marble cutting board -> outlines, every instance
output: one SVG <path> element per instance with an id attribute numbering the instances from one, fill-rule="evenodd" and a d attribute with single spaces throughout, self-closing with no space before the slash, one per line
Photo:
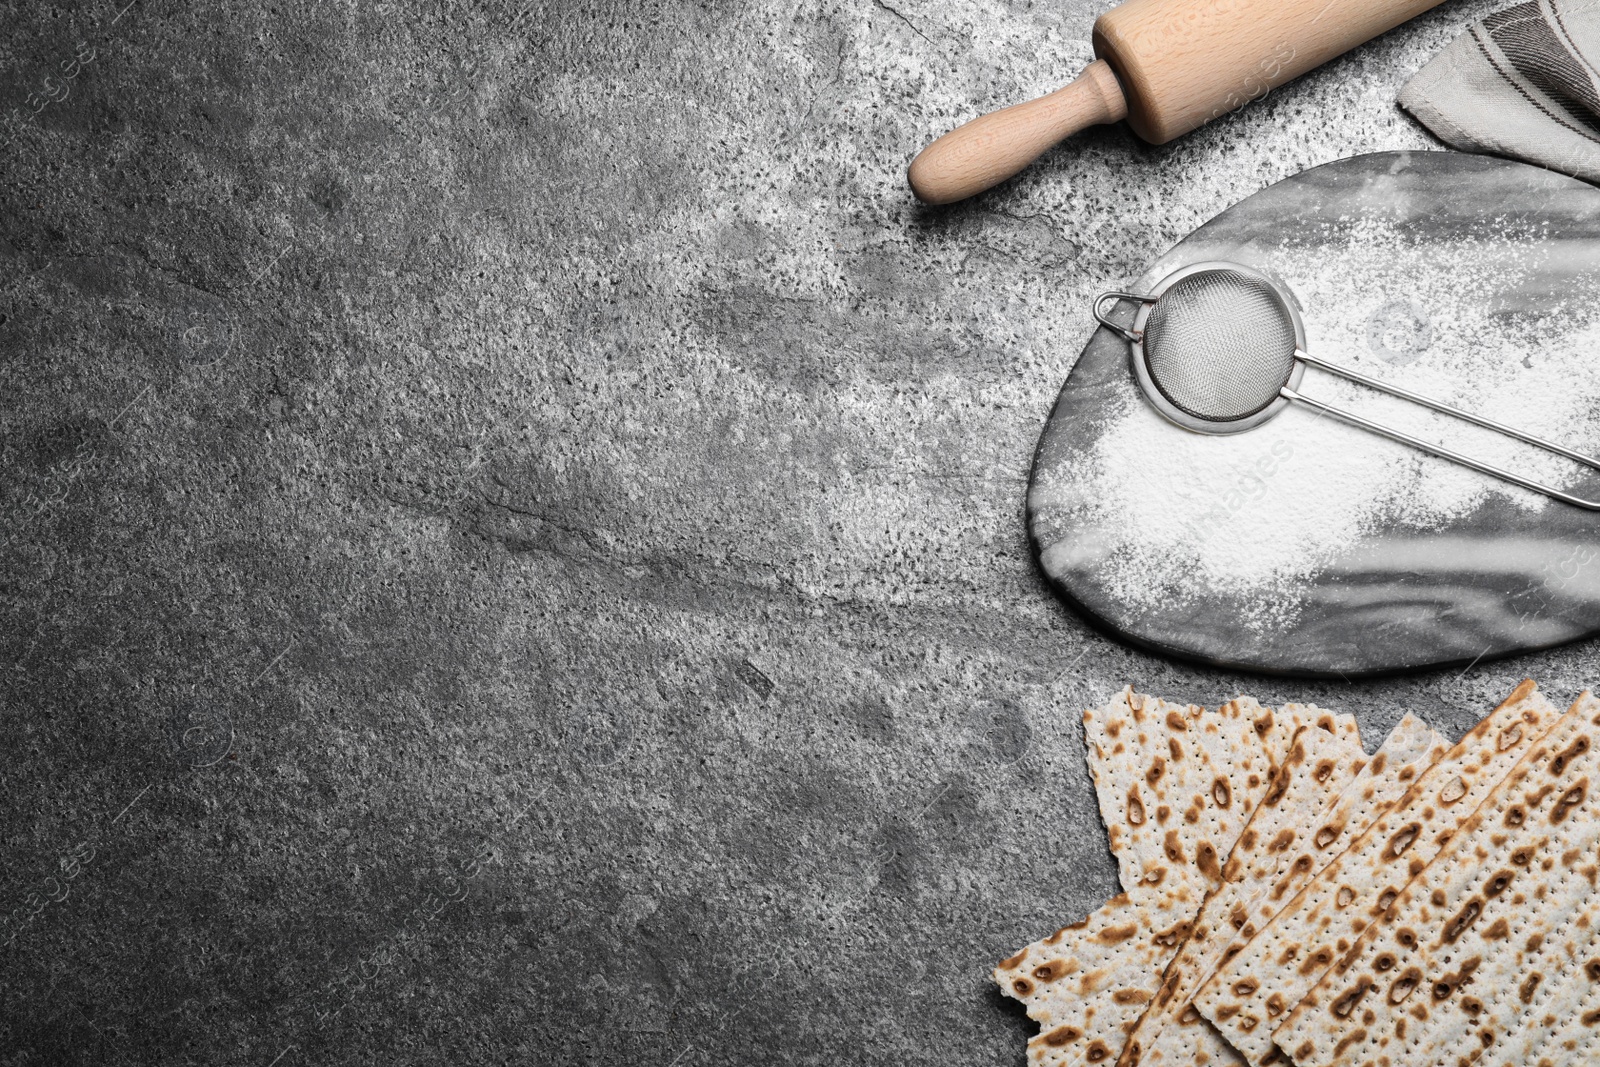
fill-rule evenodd
<path id="1" fill-rule="evenodd" d="M 1062 596 L 1099 626 L 1139 646 L 1189 660 L 1290 675 L 1351 677 L 1463 665 L 1578 639 L 1600 630 L 1600 515 L 1546 499 L 1295 407 L 1258 429 L 1226 439 L 1193 434 L 1165 422 L 1144 402 L 1131 375 L 1127 342 L 1100 328 L 1070 371 L 1038 446 L 1026 511 L 1040 565 Z M 1204 260 L 1233 260 L 1271 272 L 1287 284 L 1305 315 L 1310 352 L 1531 430 L 1593 455 L 1600 445 L 1600 188 L 1515 162 L 1450 152 L 1369 154 L 1328 164 L 1266 188 L 1200 228 L 1123 289 L 1139 292 L 1177 267 Z M 1600 474 L 1308 371 L 1301 390 L 1545 479 L 1578 495 L 1600 499 Z"/>

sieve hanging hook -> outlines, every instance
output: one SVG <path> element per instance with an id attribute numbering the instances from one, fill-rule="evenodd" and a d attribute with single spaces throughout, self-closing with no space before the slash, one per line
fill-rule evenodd
<path id="1" fill-rule="evenodd" d="M 1133 373 L 1147 399 L 1166 418 L 1185 429 L 1215 435 L 1242 433 L 1272 419 L 1292 402 L 1302 403 L 1331 417 L 1468 468 L 1580 508 L 1600 511 L 1600 502 L 1590 501 L 1304 395 L 1299 389 L 1307 365 L 1509 437 L 1598 470 L 1600 460 L 1545 439 L 1310 355 L 1299 310 L 1285 288 L 1269 275 L 1239 264 L 1212 260 L 1191 265 L 1162 278 L 1147 295 L 1109 291 L 1093 301 L 1094 318 L 1130 343 Z M 1140 307 L 1130 327 L 1112 320 L 1103 309 L 1109 303 L 1134 303 Z"/>

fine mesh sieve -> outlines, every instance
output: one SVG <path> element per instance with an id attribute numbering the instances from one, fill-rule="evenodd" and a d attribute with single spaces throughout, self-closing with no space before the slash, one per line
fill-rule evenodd
<path id="1" fill-rule="evenodd" d="M 1306 364 L 1502 434 L 1599 470 L 1600 460 L 1309 355 L 1299 312 L 1286 290 L 1265 274 L 1237 263 L 1197 263 L 1167 276 L 1147 294 L 1106 293 L 1094 302 L 1094 315 L 1102 324 L 1131 342 L 1134 374 L 1147 398 L 1160 413 L 1183 428 L 1207 434 L 1231 434 L 1249 430 L 1276 416 L 1290 401 L 1303 403 L 1322 413 L 1469 468 L 1586 509 L 1600 510 L 1600 502 L 1583 499 L 1308 397 L 1298 391 Z M 1131 328 L 1112 321 L 1100 310 L 1108 301 L 1138 303 L 1140 309 Z"/>
<path id="2" fill-rule="evenodd" d="M 1273 286 L 1262 279 L 1233 270 L 1221 269 L 1190 274 L 1175 283 L 1155 302 L 1144 328 L 1145 357 L 1154 386 L 1174 405 L 1191 416 L 1211 422 L 1230 422 L 1259 412 L 1276 400 L 1294 368 L 1297 339 L 1293 317 Z"/>

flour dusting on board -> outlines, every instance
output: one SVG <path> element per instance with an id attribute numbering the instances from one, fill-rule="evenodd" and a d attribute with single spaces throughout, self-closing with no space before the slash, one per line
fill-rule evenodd
<path id="1" fill-rule="evenodd" d="M 1119 600 L 1154 611 L 1176 591 L 1200 583 L 1256 606 L 1252 627 L 1290 625 L 1298 615 L 1307 584 L 1377 529 L 1430 531 L 1486 505 L 1532 510 L 1565 506 L 1293 405 L 1258 429 L 1227 437 L 1205 436 L 1173 427 L 1131 390 L 1092 452 L 1070 475 L 1071 493 L 1120 534 L 1105 562 L 1107 587 Z M 1283 278 L 1303 307 L 1309 352 L 1578 449 L 1592 452 L 1600 441 L 1600 330 L 1591 305 L 1596 275 L 1543 292 L 1553 257 L 1573 255 L 1549 231 L 1517 233 L 1499 241 L 1469 238 L 1427 248 L 1385 222 L 1352 225 L 1338 253 L 1317 242 L 1252 261 Z M 1511 440 L 1308 368 L 1300 391 L 1556 486 L 1573 487 L 1586 469 Z M 1540 319 L 1505 312 L 1503 293 L 1525 294 L 1514 306 L 1549 306 Z M 1415 268 L 1420 255 L 1433 282 L 1420 293 Z M 1404 343 L 1396 350 L 1389 321 L 1397 318 Z"/>

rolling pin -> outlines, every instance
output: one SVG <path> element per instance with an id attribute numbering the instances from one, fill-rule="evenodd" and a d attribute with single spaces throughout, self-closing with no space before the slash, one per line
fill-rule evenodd
<path id="1" fill-rule="evenodd" d="M 1152 144 L 1162 144 L 1252 100 L 1443 2 L 1439 0 L 1131 0 L 1098 17 L 1091 37 L 1096 58 L 1076 81 L 1042 98 L 982 116 L 934 141 L 913 160 L 907 176 L 918 199 L 931 204 L 947 204 L 972 196 L 1015 175 L 1060 140 L 1089 126 L 1126 119 L 1135 133 Z"/>

